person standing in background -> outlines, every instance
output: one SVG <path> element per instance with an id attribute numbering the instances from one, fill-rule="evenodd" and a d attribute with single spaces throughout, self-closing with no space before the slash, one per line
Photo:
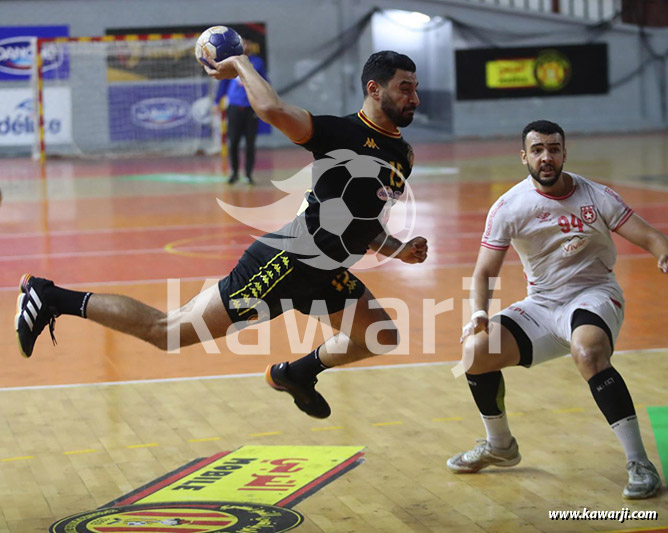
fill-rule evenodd
<path id="1" fill-rule="evenodd" d="M 248 184 L 254 184 L 252 176 L 255 162 L 255 144 L 258 126 L 258 118 L 250 104 L 244 87 L 239 77 L 229 80 L 222 80 L 219 86 L 215 101 L 218 106 L 222 98 L 227 94 L 228 100 L 227 112 L 228 130 L 228 144 L 231 172 L 228 183 L 233 184 L 239 180 L 239 150 L 241 139 L 245 136 L 245 179 Z M 263 60 L 258 54 L 260 45 L 247 36 L 243 38 L 244 51 L 255 69 L 264 79 L 268 79 L 266 73 L 266 68 Z"/>

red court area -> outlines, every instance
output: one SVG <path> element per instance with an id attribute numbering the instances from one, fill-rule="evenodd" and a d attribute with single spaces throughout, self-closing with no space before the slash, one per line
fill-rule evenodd
<path id="1" fill-rule="evenodd" d="M 287 195 L 270 182 L 287 179 L 311 162 L 309 153 L 296 148 L 259 151 L 257 167 L 257 187 L 225 184 L 220 159 L 212 157 L 118 161 L 48 161 L 44 169 L 28 159 L 4 160 L 0 183 L 5 199 L 0 211 L 0 317 L 4 334 L 0 339 L 7 369 L 0 378 L 1 387 L 261 372 L 268 362 L 292 357 L 287 349 L 290 341 L 279 319 L 272 323 L 271 354 L 237 357 L 219 343 L 221 354 L 213 356 L 196 347 L 184 350 L 181 356 L 166 355 L 139 341 L 66 316 L 58 319 L 58 347 L 52 347 L 47 335 L 40 337 L 34 358 L 25 362 L 16 351 L 13 319 L 18 280 L 25 271 L 49 278 L 66 287 L 124 293 L 162 309 L 167 309 L 167 278 L 180 279 L 180 300 L 184 302 L 202 288 L 205 279 L 218 279 L 226 275 L 254 236 L 262 233 L 235 220 L 218 207 L 217 198 L 229 204 L 246 207 L 270 206 Z M 466 295 L 462 279 L 472 274 L 487 210 L 499 195 L 525 176 L 516 139 L 504 141 L 466 141 L 415 145 L 416 166 L 410 181 L 416 202 L 417 220 L 414 232 L 430 239 L 430 256 L 423 265 L 405 265 L 395 260 L 375 269 L 356 272 L 377 297 L 395 297 L 407 302 L 410 312 L 408 354 L 372 358 L 358 364 L 396 364 L 458 360 L 463 301 Z M 617 237 L 619 256 L 616 272 L 627 297 L 627 315 L 617 348 L 623 350 L 667 347 L 661 319 L 668 280 L 658 274 L 653 257 Z M 590 149 L 575 150 L 566 168 L 612 186 L 642 216 L 664 232 L 668 230 L 668 190 L 615 164 L 623 155 L 613 148 L 603 149 L 599 142 Z M 511 250 L 502 273 L 501 302 L 506 305 L 524 296 L 524 282 L 517 256 Z M 454 310 L 435 318 L 436 349 L 429 351 L 422 311 L 425 299 L 440 301 L 454 298 Z M 623 140 L 626 151 L 643 145 L 642 136 Z M 276 212 L 266 207 L 267 220 Z M 285 220 L 270 221 L 278 228 Z M 611 138 L 609 144 L 620 143 L 620 138 Z M 580 138 L 578 145 L 591 142 Z"/>

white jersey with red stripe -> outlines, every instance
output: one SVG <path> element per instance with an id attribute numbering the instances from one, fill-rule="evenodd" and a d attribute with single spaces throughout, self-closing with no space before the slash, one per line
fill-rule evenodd
<path id="1" fill-rule="evenodd" d="M 625 223 L 633 213 L 616 192 L 606 186 L 593 182 L 575 174 L 569 173 L 573 180 L 573 187 L 569 193 L 560 197 L 550 196 L 538 190 L 530 176 L 513 187 L 499 198 L 489 211 L 481 245 L 485 247 L 498 250 L 508 249 L 511 244 L 519 254 L 528 283 L 528 295 L 541 296 L 554 301 L 565 301 L 584 288 L 599 284 L 612 284 L 619 288 L 612 270 L 616 260 L 616 249 L 610 234 Z"/>

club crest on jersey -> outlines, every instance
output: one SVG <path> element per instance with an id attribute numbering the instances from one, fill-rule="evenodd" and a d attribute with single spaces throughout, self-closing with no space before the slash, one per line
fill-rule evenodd
<path id="1" fill-rule="evenodd" d="M 537 214 L 536 217 L 539 221 L 539 223 L 546 222 L 550 219 L 550 217 L 551 213 L 544 211 Z"/>
<path id="2" fill-rule="evenodd" d="M 588 224 L 594 223 L 597 219 L 597 213 L 596 209 L 594 205 L 589 205 L 585 206 L 581 206 L 581 217 L 584 222 Z"/>

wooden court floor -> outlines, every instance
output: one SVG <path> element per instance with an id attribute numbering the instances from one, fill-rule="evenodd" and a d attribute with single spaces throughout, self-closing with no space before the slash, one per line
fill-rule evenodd
<path id="1" fill-rule="evenodd" d="M 265 207 L 286 196 L 270 180 L 285 180 L 309 162 L 309 153 L 294 149 L 259 152 L 256 188 L 223 184 L 220 162 L 214 158 L 119 161 L 49 161 L 44 171 L 28 160 L 1 160 L 0 187 L 5 198 L 0 209 L 0 309 L 2 368 L 0 375 L 0 532 L 45 532 L 54 521 L 74 513 L 95 509 L 193 460 L 247 445 L 364 445 L 365 462 L 294 507 L 306 517 L 301 532 L 519 532 L 652 530 L 668 529 L 668 496 L 665 490 L 655 499 L 633 503 L 620 498 L 626 475 L 622 451 L 568 357 L 534 368 L 505 371 L 509 416 L 524 459 L 518 467 L 466 476 L 453 475 L 445 468 L 446 457 L 471 446 L 485 434 L 465 381 L 450 372 L 458 358 L 465 277 L 471 275 L 487 210 L 497 197 L 525 175 L 519 159 L 519 140 L 415 145 L 416 167 L 411 182 L 417 205 L 417 232 L 430 240 L 430 258 L 422 265 L 389 264 L 357 273 L 378 298 L 399 298 L 406 306 L 394 312 L 401 320 L 404 353 L 387 355 L 323 374 L 318 387 L 333 405 L 332 418 L 319 422 L 300 413 L 286 395 L 269 390 L 261 375 L 267 363 L 295 358 L 306 351 L 281 317 L 258 335 L 271 340 L 265 354 L 239 355 L 229 341 L 219 339 L 215 355 L 198 346 L 167 355 L 143 343 L 69 316 L 57 319 L 57 347 L 43 334 L 30 361 L 18 355 L 13 324 L 18 281 L 23 271 L 47 277 L 67 287 L 126 294 L 166 310 L 169 298 L 185 302 L 209 281 L 226 275 L 255 232 L 222 212 L 215 199 L 246 207 Z M 668 450 L 659 450 L 646 407 L 668 406 L 668 335 L 665 328 L 668 279 L 657 271 L 654 258 L 617 238 L 619 256 L 616 271 L 628 303 L 614 361 L 634 396 L 645 443 L 657 467 Z M 642 217 L 668 232 L 668 135 L 569 137 L 567 169 L 613 186 Z M 552 521 L 549 510 L 582 510 L 641 510 L 658 512 L 656 521 Z M 518 258 L 509 253 L 498 294 L 503 307 L 523 297 L 525 289 Z M 452 297 L 453 310 L 426 320 L 424 301 L 444 302 Z M 257 343 L 258 332 L 246 331 L 235 340 L 248 344 Z M 307 320 L 297 316 L 297 329 L 303 337 Z"/>

